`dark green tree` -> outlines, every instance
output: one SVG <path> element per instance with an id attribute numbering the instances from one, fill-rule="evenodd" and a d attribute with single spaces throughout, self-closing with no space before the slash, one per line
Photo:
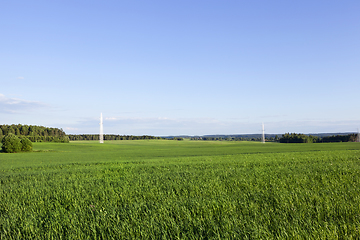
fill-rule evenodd
<path id="1" fill-rule="evenodd" d="M 32 143 L 28 138 L 24 137 L 22 137 L 20 141 L 21 143 L 21 151 L 25 152 L 29 152 L 32 151 Z"/>
<path id="2" fill-rule="evenodd" d="M 8 133 L 6 134 L 11 134 L 9 133 L 15 134 L 15 131 L 13 127 L 11 125 L 8 129 Z"/>
<path id="3" fill-rule="evenodd" d="M 15 135 L 11 133 L 2 138 L 2 151 L 8 153 L 20 152 L 22 146 L 19 138 Z"/>

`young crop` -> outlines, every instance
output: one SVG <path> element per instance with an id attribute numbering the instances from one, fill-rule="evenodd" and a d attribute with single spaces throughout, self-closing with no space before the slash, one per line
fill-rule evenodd
<path id="1" fill-rule="evenodd" d="M 293 146 L 279 144 L 231 143 L 152 141 L 123 141 L 102 144 L 84 143 L 71 143 L 66 146 L 60 144 L 40 143 L 34 144 L 35 151 L 44 151 L 30 154 L 5 154 L 0 164 L 0 239 L 17 238 L 26 239 L 186 239 L 359 239 L 359 234 L 360 168 L 359 161 L 360 147 L 357 143 L 319 144 L 316 149 L 308 144 Z"/>

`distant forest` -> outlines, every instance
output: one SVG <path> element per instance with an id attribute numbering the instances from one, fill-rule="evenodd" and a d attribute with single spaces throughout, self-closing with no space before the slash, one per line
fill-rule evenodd
<path id="1" fill-rule="evenodd" d="M 61 142 L 65 143 L 70 141 L 69 140 L 65 133 L 62 129 L 31 125 L 11 124 L 13 125 L 0 125 L 0 139 L 4 136 L 9 134 L 10 133 L 14 134 L 17 136 L 24 136 L 28 138 L 31 142 Z"/>
<path id="2" fill-rule="evenodd" d="M 356 142 L 358 138 L 357 134 L 339 135 L 328 136 L 324 137 L 319 137 L 310 135 L 291 133 L 285 133 L 279 140 L 280 143 L 309 143 L 330 142 Z"/>
<path id="3" fill-rule="evenodd" d="M 104 134 L 104 140 L 131 140 L 150 139 L 161 139 L 161 137 L 150 136 L 146 135 L 142 136 L 122 135 L 106 134 Z M 99 140 L 99 134 L 85 134 L 77 135 L 69 134 L 71 135 L 67 135 L 70 141 L 87 140 Z"/>
<path id="4" fill-rule="evenodd" d="M 331 142 L 356 142 L 358 139 L 356 133 L 335 135 L 321 134 L 313 135 L 297 133 L 285 133 L 280 137 L 274 134 L 266 134 L 265 141 L 269 142 L 292 143 L 310 143 Z M 215 141 L 262 141 L 261 134 L 251 134 L 245 135 L 213 135 L 189 137 L 192 140 Z"/>

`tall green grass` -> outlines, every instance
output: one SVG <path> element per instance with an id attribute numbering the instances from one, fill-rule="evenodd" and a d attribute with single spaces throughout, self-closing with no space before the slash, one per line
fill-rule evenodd
<path id="1" fill-rule="evenodd" d="M 349 144 L 269 144 L 213 142 L 124 141 L 104 144 L 88 143 L 53 144 L 47 143 L 36 143 L 33 148 L 39 152 L 27 154 L 0 154 L 0 239 L 231 239 L 359 239 L 360 215 L 360 145 L 355 143 Z"/>

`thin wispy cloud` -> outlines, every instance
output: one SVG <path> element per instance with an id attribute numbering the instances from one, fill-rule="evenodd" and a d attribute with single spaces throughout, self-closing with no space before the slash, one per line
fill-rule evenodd
<path id="1" fill-rule="evenodd" d="M 265 128 L 269 130 L 268 133 L 283 133 L 287 132 L 306 133 L 323 133 L 330 132 L 334 133 L 339 132 L 355 132 L 357 128 L 360 124 L 360 121 L 354 120 L 333 121 L 329 120 L 300 120 L 298 121 L 283 121 L 271 122 L 265 123 Z"/>
<path id="2" fill-rule="evenodd" d="M 212 118 L 180 118 L 158 117 L 104 117 L 104 132 L 109 134 L 134 135 L 159 135 L 163 136 L 168 135 L 179 135 L 184 134 L 188 135 L 192 134 L 198 135 L 219 133 L 228 133 L 245 131 L 245 129 L 241 129 L 239 124 L 235 122 L 223 121 Z M 66 133 L 98 133 L 99 120 L 95 119 L 88 119 L 77 123 L 72 126 L 65 127 Z M 75 130 L 76 127 L 80 130 Z"/>
<path id="3" fill-rule="evenodd" d="M 181 118 L 159 117 L 126 117 L 110 116 L 104 118 L 104 132 L 107 134 L 134 135 L 153 135 L 158 136 L 181 135 L 201 135 L 224 134 L 238 134 L 261 133 L 261 122 L 243 121 L 234 121 L 222 120 L 214 118 Z M 282 134 L 286 132 L 309 133 L 340 132 L 350 132 L 355 131 L 360 122 L 355 120 L 339 121 L 329 121 L 315 120 L 311 121 L 301 120 L 296 121 L 273 121 L 265 122 L 265 129 L 266 133 Z M 90 133 L 95 134 L 99 132 L 99 119 L 86 119 L 75 124 L 64 128 L 67 133 Z"/>
<path id="4" fill-rule="evenodd" d="M 79 130 L 79 128 L 67 127 L 66 126 L 64 130 L 69 131 L 75 131 Z"/>
<path id="5" fill-rule="evenodd" d="M 48 107 L 47 105 L 41 102 L 37 101 L 32 101 L 16 98 L 11 98 L 7 97 L 3 94 L 0 94 L 0 112 L 3 113 L 10 113 L 12 114 L 21 113 L 25 111 L 31 111 L 42 108 Z"/>

